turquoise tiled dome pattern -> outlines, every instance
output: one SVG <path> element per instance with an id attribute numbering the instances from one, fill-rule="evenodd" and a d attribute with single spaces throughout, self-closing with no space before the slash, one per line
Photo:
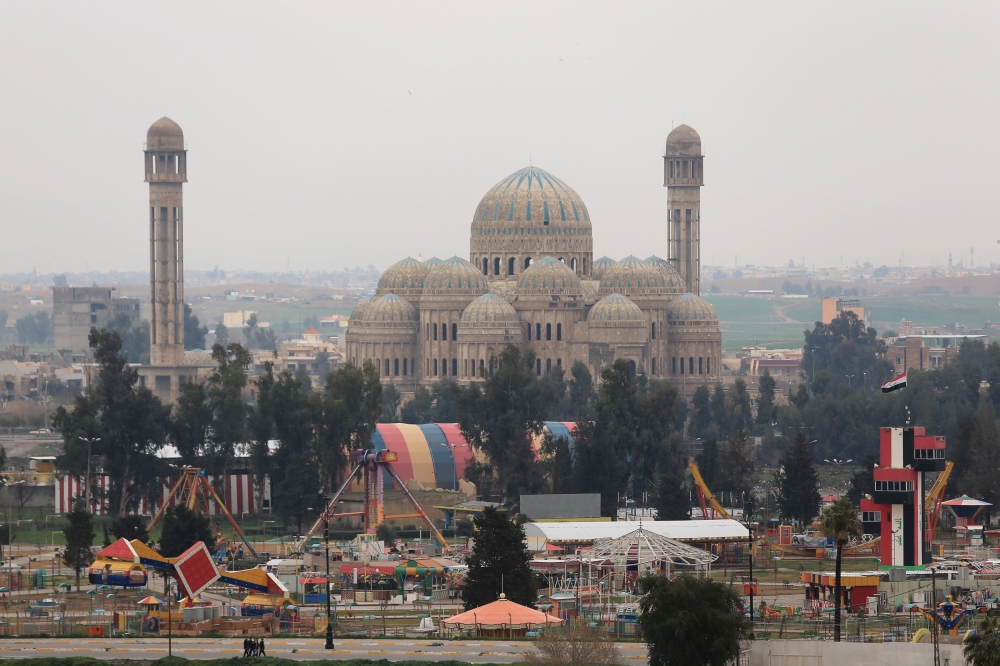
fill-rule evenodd
<path id="1" fill-rule="evenodd" d="M 464 311 L 461 318 L 461 322 L 518 322 L 518 316 L 514 308 L 504 299 L 492 292 L 476 298 Z"/>
<path id="2" fill-rule="evenodd" d="M 635 303 L 621 294 L 613 293 L 603 298 L 591 308 L 588 319 L 591 325 L 602 325 L 606 326 L 635 324 L 642 326 L 645 320 L 641 310 Z"/>

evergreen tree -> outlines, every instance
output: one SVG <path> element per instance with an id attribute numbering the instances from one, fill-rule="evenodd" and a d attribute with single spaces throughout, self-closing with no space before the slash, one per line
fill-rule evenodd
<path id="1" fill-rule="evenodd" d="M 229 344 L 230 338 L 229 329 L 222 322 L 216 323 L 215 332 L 215 343 L 225 346 Z"/>
<path id="2" fill-rule="evenodd" d="M 136 539 L 144 543 L 148 543 L 149 537 L 146 527 L 146 519 L 141 516 L 133 515 L 127 515 L 116 519 L 111 523 L 110 530 L 116 540 L 122 538 L 131 541 Z"/>
<path id="3" fill-rule="evenodd" d="M 795 432 L 786 442 L 786 454 L 782 462 L 782 469 L 776 476 L 778 506 L 783 517 L 797 521 L 802 526 L 808 525 L 818 515 L 821 498 L 818 488 L 818 475 L 813 465 L 811 452 L 808 439 L 802 432 Z"/>
<path id="4" fill-rule="evenodd" d="M 977 415 L 969 447 L 970 458 L 976 462 L 969 466 L 961 481 L 961 486 L 973 496 L 996 505 L 1000 502 L 1000 475 L 996 474 L 1000 466 L 1000 433 L 992 404 L 984 399 L 981 404 Z"/>
<path id="5" fill-rule="evenodd" d="M 729 433 L 735 433 L 741 430 L 750 431 L 753 423 L 753 418 L 750 397 L 744 381 L 738 377 L 734 383 L 732 389 L 726 394 L 726 408 Z"/>
<path id="6" fill-rule="evenodd" d="M 668 437 L 660 449 L 656 472 L 656 492 L 655 506 L 657 510 L 658 520 L 684 520 L 690 518 L 690 495 L 687 481 L 686 456 L 680 446 L 681 435 L 674 433 Z"/>
<path id="7" fill-rule="evenodd" d="M 879 461 L 879 456 L 875 454 L 867 454 L 862 462 L 862 469 L 852 474 L 850 481 L 850 487 L 848 491 L 847 496 L 853 504 L 860 505 L 860 501 L 867 496 L 873 496 L 875 487 L 874 476 L 874 469 Z"/>
<path id="8" fill-rule="evenodd" d="M 401 422 L 411 424 L 422 424 L 429 423 L 433 406 L 433 398 L 430 390 L 425 387 L 421 386 L 415 389 L 413 396 L 400 410 L 400 418 Z"/>
<path id="9" fill-rule="evenodd" d="M 510 601 L 530 607 L 537 602 L 537 589 L 529 565 L 530 556 L 524 543 L 524 529 L 510 520 L 494 507 L 486 507 L 482 513 L 474 517 L 474 543 L 471 555 L 465 560 L 468 567 L 463 595 L 466 611 L 497 600 L 502 592 Z"/>
<path id="10" fill-rule="evenodd" d="M 593 378 L 587 365 L 578 359 L 572 364 L 570 371 L 572 378 L 569 383 L 569 395 L 572 412 L 571 420 L 578 422 L 590 418 L 593 398 Z"/>
<path id="11" fill-rule="evenodd" d="M 746 499 L 751 497 L 756 470 L 756 458 L 753 443 L 745 430 L 740 430 L 733 433 L 726 442 L 721 460 L 721 489 L 731 491 L 736 498 Z"/>
<path id="12" fill-rule="evenodd" d="M 710 402 L 709 409 L 714 430 L 714 435 L 720 439 L 728 437 L 730 433 L 730 425 L 726 402 L 726 395 L 721 383 L 716 385 Z"/>
<path id="13" fill-rule="evenodd" d="M 81 498 L 77 498 L 74 502 L 73 512 L 66 514 L 68 524 L 64 532 L 66 543 L 63 553 L 63 559 L 69 567 L 75 570 L 77 591 L 80 589 L 80 577 L 81 571 L 90 565 L 93 560 L 93 553 L 91 549 L 95 535 L 93 529 L 92 517 Z"/>
<path id="14" fill-rule="evenodd" d="M 768 431 L 774 415 L 774 406 L 776 382 L 767 369 L 763 372 L 758 381 L 758 386 L 759 396 L 757 404 L 757 413 L 756 422 L 759 427 L 757 432 L 763 432 Z"/>
<path id="15" fill-rule="evenodd" d="M 262 512 L 265 481 L 270 471 L 270 441 L 273 437 L 275 428 L 274 409 L 274 393 L 275 377 L 273 372 L 274 364 L 270 361 L 264 361 L 264 371 L 253 380 L 255 388 L 256 402 L 249 411 L 247 425 L 250 442 L 250 468 L 252 472 L 256 491 L 255 496 L 257 504 L 253 509 L 258 513 Z"/>
<path id="16" fill-rule="evenodd" d="M 696 462 L 703 480 L 709 489 L 719 490 L 718 485 L 721 480 L 721 467 L 719 459 L 719 450 L 718 445 L 715 439 L 708 439 L 703 446 L 702 453 L 696 456 Z"/>
<path id="17" fill-rule="evenodd" d="M 707 386 L 702 385 L 697 388 L 694 393 L 692 399 L 693 408 L 691 412 L 690 421 L 688 428 L 688 432 L 689 436 L 695 439 L 707 439 L 712 422 L 712 413 L 710 407 L 710 398 Z"/>
<path id="18" fill-rule="evenodd" d="M 186 303 L 184 305 L 184 345 L 186 350 L 204 349 L 206 337 L 208 330 L 206 326 L 201 326 L 197 316 L 192 315 L 192 309 L 190 305 Z"/>
<path id="19" fill-rule="evenodd" d="M 381 399 L 382 408 L 379 422 L 384 423 L 392 423 L 399 422 L 399 411 L 401 400 L 401 395 L 392 383 L 383 387 Z"/>
<path id="20" fill-rule="evenodd" d="M 175 507 L 169 507 L 164 514 L 159 543 L 159 553 L 165 557 L 177 557 L 193 545 L 199 541 L 203 541 L 210 553 L 214 553 L 216 539 L 213 533 L 212 524 L 208 517 L 191 510 L 185 505 L 179 505 Z"/>

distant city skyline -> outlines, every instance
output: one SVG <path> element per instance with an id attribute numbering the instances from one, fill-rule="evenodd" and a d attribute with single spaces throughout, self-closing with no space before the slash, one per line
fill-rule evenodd
<path id="1" fill-rule="evenodd" d="M 511 3 L 500 6 L 443 4 L 349 5 L 304 2 L 292 6 L 178 2 L 166 13 L 159 6 L 110 1 L 44 11 L 35 3 L 14 1 L 0 6 L 0 53 L 9 65 L 0 76 L 8 101 L 0 110 L 7 137 L 0 172 L 2 234 L 0 272 L 79 272 L 89 268 L 142 270 L 147 239 L 141 138 L 149 124 L 165 114 L 183 126 L 192 164 L 186 189 L 186 268 L 208 270 L 217 265 L 264 271 L 334 270 L 362 262 L 384 268 L 401 256 L 469 257 L 468 232 L 478 200 L 499 180 L 530 163 L 553 174 L 578 191 L 594 219 L 594 255 L 619 259 L 639 245 L 666 257 L 667 197 L 661 174 L 665 138 L 673 126 L 688 122 L 702 134 L 708 178 L 702 196 L 703 265 L 783 264 L 792 259 L 820 267 L 869 261 L 877 266 L 945 264 L 976 253 L 976 266 L 1000 261 L 994 220 L 1000 217 L 1000 126 L 995 122 L 1000 90 L 987 84 L 999 55 L 1000 5 L 964 2 L 943 12 L 937 2 L 737 5 L 636 2 L 623 9 L 596 2 Z"/>

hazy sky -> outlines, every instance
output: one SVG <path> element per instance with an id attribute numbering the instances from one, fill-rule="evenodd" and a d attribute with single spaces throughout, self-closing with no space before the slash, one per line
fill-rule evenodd
<path id="1" fill-rule="evenodd" d="M 481 197 L 495 182 L 531 162 L 569 183 L 587 203 L 593 220 L 595 256 L 666 255 L 666 192 L 662 185 L 662 153 L 671 126 L 685 121 L 701 133 L 705 155 L 701 251 L 706 264 L 799 262 L 820 266 L 851 262 L 926 264 L 966 256 L 974 245 L 977 264 L 999 261 L 1000 156 L 1000 3 L 983 3 L 511 2 L 480 3 L 16 2 L 0 4 L 0 126 L 6 136 L 0 149 L 0 272 L 145 268 L 148 248 L 142 150 L 147 126 L 165 114 L 183 126 L 188 149 L 189 183 L 185 185 L 186 256 L 188 268 L 332 269 L 372 263 L 381 268 L 407 255 L 468 256 L 470 220 Z"/>

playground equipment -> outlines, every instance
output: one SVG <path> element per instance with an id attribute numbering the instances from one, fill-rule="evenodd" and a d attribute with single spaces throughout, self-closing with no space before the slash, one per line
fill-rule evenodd
<path id="1" fill-rule="evenodd" d="M 958 635 L 960 625 L 971 615 L 969 611 L 956 607 L 952 601 L 952 597 L 950 595 L 948 599 L 938 604 L 937 608 L 932 610 L 918 609 L 929 621 L 936 623 L 945 634 L 954 635 Z"/>
<path id="2" fill-rule="evenodd" d="M 725 519 L 734 519 L 722 506 L 717 500 L 701 476 L 699 468 L 695 462 L 691 462 L 689 466 L 694 482 L 702 512 L 703 519 L 709 519 L 708 507 L 710 506 L 719 515 L 718 517 Z"/>
<path id="3" fill-rule="evenodd" d="M 170 491 L 166 500 L 157 511 L 146 530 L 151 534 L 154 527 L 163 515 L 167 507 L 174 501 L 180 505 L 185 505 L 189 509 L 198 514 L 209 514 L 209 501 L 214 501 L 217 507 L 221 510 L 252 555 L 257 556 L 256 552 L 237 523 L 207 479 L 205 470 L 192 467 L 185 467 L 179 479 Z"/>
<path id="4" fill-rule="evenodd" d="M 431 533 L 441 546 L 444 552 L 451 553 L 452 549 L 403 482 L 391 464 L 397 460 L 397 453 L 386 450 L 359 450 L 352 456 L 355 466 L 324 510 L 307 532 L 296 544 L 296 550 L 300 551 L 314 533 L 320 529 L 324 521 L 339 517 L 354 516 L 362 516 L 365 534 L 374 534 L 377 528 L 385 519 L 406 518 L 420 518 L 428 525 Z M 416 510 L 416 513 L 388 515 L 384 514 L 383 474 L 389 474 Z M 345 491 L 356 477 L 362 478 L 364 489 L 364 510 L 360 512 L 335 513 L 336 507 Z"/>
<path id="5" fill-rule="evenodd" d="M 948 480 L 955 464 L 951 461 L 947 461 L 944 470 L 940 473 L 926 496 L 924 503 L 924 510 L 926 514 L 926 529 L 925 542 L 932 546 L 935 537 Z"/>

